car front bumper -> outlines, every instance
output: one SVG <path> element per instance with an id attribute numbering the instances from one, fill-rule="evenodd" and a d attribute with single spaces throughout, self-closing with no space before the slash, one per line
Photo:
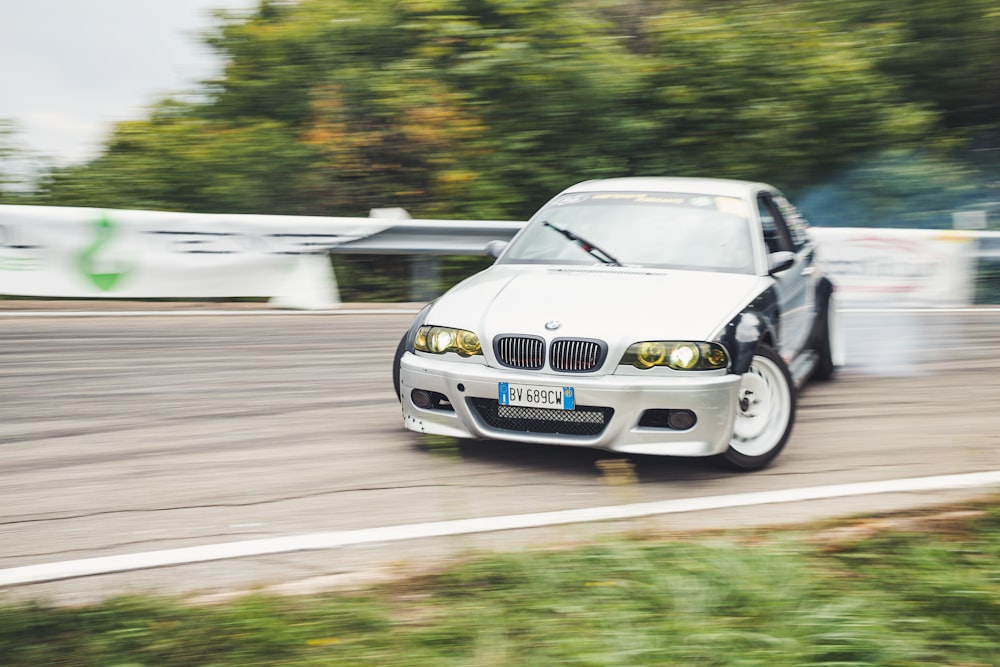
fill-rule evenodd
<path id="1" fill-rule="evenodd" d="M 724 452 L 729 444 L 738 407 L 739 375 L 708 375 L 695 372 L 684 376 L 551 374 L 492 368 L 485 365 L 406 353 L 401 360 L 401 401 L 405 427 L 413 431 L 459 438 L 474 438 L 588 447 L 626 453 L 683 456 L 708 456 Z M 524 421 L 496 419 L 496 407 L 492 415 L 486 415 L 482 405 L 497 401 L 499 382 L 548 386 L 558 389 L 572 385 L 576 395 L 576 414 L 555 410 L 530 413 L 561 421 L 585 418 L 588 406 L 613 411 L 598 432 L 585 434 L 552 433 L 524 426 Z M 698 417 L 695 426 L 685 430 L 639 424 L 647 410 L 690 410 Z M 412 396 L 414 389 L 445 396 L 448 402 L 425 408 L 415 406 Z"/>

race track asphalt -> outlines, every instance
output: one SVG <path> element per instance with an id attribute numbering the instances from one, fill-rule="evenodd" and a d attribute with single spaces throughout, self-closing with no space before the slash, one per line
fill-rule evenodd
<path id="1" fill-rule="evenodd" d="M 1000 309 L 960 312 L 850 312 L 843 314 L 850 362 L 835 382 L 810 385 L 801 393 L 797 427 L 786 450 L 772 468 L 753 474 L 728 474 L 700 460 L 621 456 L 604 452 L 489 442 L 430 450 L 403 428 L 390 380 L 390 362 L 396 342 L 412 316 L 408 313 L 252 314 L 253 304 L 229 313 L 200 315 L 19 317 L 0 316 L 0 569 L 86 558 L 278 536 L 858 482 L 1000 469 Z M 652 517 L 620 524 L 580 525 L 300 552 L 144 570 L 8 588 L 0 597 L 45 596 L 73 604 L 131 590 L 210 595 L 273 585 L 282 590 L 315 590 L 436 565 L 440 560 L 477 550 L 580 543 L 620 530 L 669 533 L 794 522 L 861 512 L 882 512 L 942 503 L 988 492 L 980 489 L 955 492 L 887 494 Z"/>

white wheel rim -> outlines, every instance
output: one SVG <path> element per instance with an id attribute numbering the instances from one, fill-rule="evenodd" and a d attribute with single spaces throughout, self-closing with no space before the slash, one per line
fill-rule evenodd
<path id="1" fill-rule="evenodd" d="M 755 356 L 749 370 L 742 377 L 738 395 L 739 401 L 731 446 L 738 453 L 748 456 L 760 456 L 766 454 L 778 445 L 786 432 L 791 413 L 791 390 L 780 367 L 773 360 L 760 356 Z"/>

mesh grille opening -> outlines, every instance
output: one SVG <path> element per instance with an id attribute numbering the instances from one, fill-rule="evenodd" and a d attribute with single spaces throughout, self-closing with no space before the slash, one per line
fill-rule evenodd
<path id="1" fill-rule="evenodd" d="M 579 406 L 573 411 L 514 406 L 500 406 L 496 399 L 470 398 L 469 402 L 485 422 L 491 427 L 496 429 L 526 433 L 553 434 L 583 436 L 596 436 L 603 432 L 614 413 L 613 408 L 589 406 Z"/>

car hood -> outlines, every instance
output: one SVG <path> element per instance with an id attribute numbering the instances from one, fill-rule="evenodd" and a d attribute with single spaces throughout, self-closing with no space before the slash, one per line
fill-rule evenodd
<path id="1" fill-rule="evenodd" d="M 713 272 L 647 269 L 630 267 L 497 265 L 459 284 L 440 298 L 427 314 L 426 324 L 465 328 L 476 332 L 486 341 L 499 334 L 511 333 L 537 335 L 549 339 L 559 337 L 597 338 L 615 347 L 649 339 L 708 340 L 771 283 L 769 277 Z"/>

